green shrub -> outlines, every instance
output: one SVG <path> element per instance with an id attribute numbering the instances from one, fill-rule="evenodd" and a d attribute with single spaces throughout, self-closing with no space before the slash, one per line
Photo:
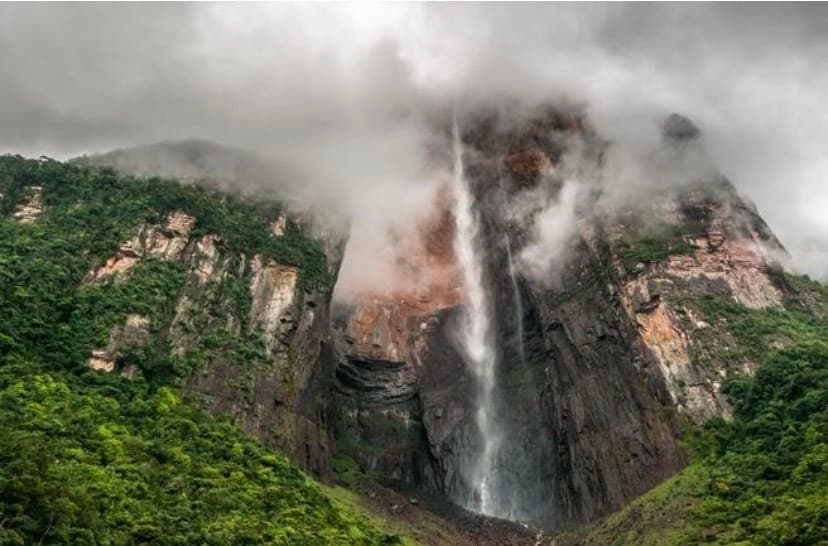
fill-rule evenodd
<path id="1" fill-rule="evenodd" d="M 633 230 L 627 233 L 615 243 L 614 252 L 627 272 L 633 271 L 638 263 L 649 264 L 662 261 L 672 255 L 688 254 L 694 252 L 694 247 L 689 244 L 686 239 L 687 236 L 696 235 L 701 228 L 696 223 L 675 225 L 661 224 L 640 230 Z"/>

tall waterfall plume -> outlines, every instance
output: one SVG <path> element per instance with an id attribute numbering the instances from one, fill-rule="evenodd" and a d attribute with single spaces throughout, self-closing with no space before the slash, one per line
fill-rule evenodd
<path id="1" fill-rule="evenodd" d="M 454 115 L 452 124 L 454 185 L 456 230 L 455 249 L 462 272 L 467 297 L 460 335 L 468 366 L 476 382 L 476 420 L 481 442 L 470 476 L 472 489 L 470 497 L 465 500 L 466 508 L 491 516 L 499 516 L 495 476 L 496 472 L 496 459 L 500 441 L 494 413 L 494 396 L 496 355 L 491 327 L 489 302 L 484 284 L 481 250 L 478 245 L 480 221 L 474 206 L 474 200 L 464 173 L 463 146 L 456 117 Z"/>

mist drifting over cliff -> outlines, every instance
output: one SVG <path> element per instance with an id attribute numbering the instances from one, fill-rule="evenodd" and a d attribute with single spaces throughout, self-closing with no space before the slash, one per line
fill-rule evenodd
<path id="1" fill-rule="evenodd" d="M 351 228 L 350 261 L 360 256 L 361 275 L 343 267 L 343 278 L 381 279 L 395 240 L 386 234 L 403 232 L 427 212 L 437 190 L 432 153 L 434 120 L 453 108 L 508 98 L 526 105 L 559 98 L 583 105 L 599 132 L 631 156 L 659 139 L 659 122 L 671 111 L 687 114 L 703 131 L 708 152 L 743 194 L 752 199 L 791 252 L 796 268 L 822 277 L 828 272 L 828 221 L 822 212 L 828 205 L 828 192 L 822 183 L 828 174 L 828 111 L 821 105 L 828 86 L 828 9 L 822 6 L 736 5 L 340 5 L 336 6 L 189 4 L 183 5 L 1 5 L 0 14 L 0 151 L 63 157 L 158 141 L 195 137 L 241 147 L 295 168 L 287 181 L 273 174 L 273 188 L 291 186 L 296 200 L 342 211 Z"/>

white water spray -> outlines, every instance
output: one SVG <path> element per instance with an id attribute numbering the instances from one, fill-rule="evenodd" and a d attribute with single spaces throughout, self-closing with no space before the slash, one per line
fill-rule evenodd
<path id="1" fill-rule="evenodd" d="M 513 263 L 510 239 L 507 234 L 505 237 L 510 277 L 511 281 L 515 306 L 515 319 L 517 328 L 518 342 L 518 349 L 521 363 L 525 365 L 526 361 L 524 345 L 524 339 L 523 308 L 521 295 L 516 276 L 516 269 Z"/>
<path id="2" fill-rule="evenodd" d="M 481 437 L 482 445 L 471 475 L 473 491 L 466 507 L 488 515 L 497 516 L 498 507 L 494 489 L 495 460 L 499 444 L 499 435 L 496 429 L 493 412 L 493 396 L 496 358 L 492 340 L 489 303 L 483 284 L 483 270 L 477 240 L 479 229 L 479 219 L 474 207 L 473 198 L 464 175 L 463 147 L 456 118 L 454 116 L 452 127 L 454 163 L 454 183 L 456 228 L 455 249 L 463 275 L 467 299 L 460 334 L 470 369 L 477 383 L 476 421 Z"/>

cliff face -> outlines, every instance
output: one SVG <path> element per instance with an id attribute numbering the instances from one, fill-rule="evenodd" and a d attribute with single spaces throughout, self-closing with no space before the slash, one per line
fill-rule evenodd
<path id="1" fill-rule="evenodd" d="M 325 369 L 319 365 L 329 339 L 328 322 L 330 292 L 302 287 L 300 268 L 256 255 L 251 256 L 228 249 L 220 235 L 213 233 L 193 234 L 197 218 L 176 210 L 158 223 L 140 225 L 135 236 L 121 245 L 118 252 L 88 272 L 85 283 L 123 282 L 137 265 L 150 259 L 174 263 L 182 273 L 184 281 L 167 315 L 153 317 L 133 315 L 112 330 L 108 345 L 93 350 L 87 365 L 100 371 L 116 371 L 133 380 L 139 371 L 123 359 L 131 351 L 154 343 L 166 346 L 175 358 L 196 363 L 195 371 L 183 381 L 183 391 L 215 415 L 228 416 L 246 432 L 287 453 L 305 469 L 323 477 L 329 472 L 332 446 L 324 397 Z M 284 215 L 273 221 L 282 228 L 271 233 L 272 238 L 284 237 Z"/>
<path id="2" fill-rule="evenodd" d="M 434 336 L 440 334 L 441 317 L 444 311 L 455 308 L 460 302 L 460 279 L 454 259 L 453 243 L 454 225 L 447 202 L 437 203 L 431 220 L 418 233 L 414 240 L 406 242 L 405 260 L 398 264 L 401 275 L 416 281 L 392 294 L 376 294 L 335 309 L 333 325 L 338 348 L 334 388 L 336 419 L 335 427 L 342 447 L 365 467 L 385 477 L 405 483 L 427 483 L 435 490 L 439 490 L 422 422 L 419 382 L 423 376 L 422 369 L 429 361 L 424 353 L 435 346 L 450 350 L 450 344 L 434 340 Z"/>
<path id="3" fill-rule="evenodd" d="M 681 421 L 700 423 L 715 415 L 729 416 L 730 410 L 718 387 L 728 371 L 751 372 L 751 362 L 700 361 L 696 350 L 706 342 L 705 325 L 684 302 L 712 292 L 753 308 L 781 305 L 784 288 L 775 284 L 773 257 L 785 252 L 753 209 L 744 203 L 727 181 L 718 176 L 657 185 L 644 204 L 607 198 L 612 172 L 601 172 L 605 146 L 576 115 L 546 110 L 517 125 L 506 124 L 493 115 L 477 116 L 465 124 L 467 174 L 483 219 L 480 247 L 485 249 L 485 279 L 492 302 L 498 366 L 495 405 L 503 437 L 497 458 L 504 504 L 510 518 L 554 528 L 588 521 L 618 508 L 683 467 L 685 459 L 678 445 Z M 474 421 L 474 384 L 457 348 L 455 323 L 464 294 L 455 274 L 443 274 L 443 284 L 457 288 L 450 298 L 418 299 L 416 294 L 370 298 L 342 312 L 336 324 L 340 353 L 336 374 L 336 435 L 339 446 L 365 469 L 394 482 L 427 488 L 458 500 L 471 494 L 465 473 L 481 443 Z M 602 174 L 584 186 L 572 206 L 574 219 L 566 236 L 554 243 L 537 234 L 548 215 L 561 214 L 567 185 L 579 173 L 562 159 L 567 151 L 579 150 L 579 164 Z M 679 159 L 699 144 L 697 129 L 677 116 L 666 123 L 664 147 Z M 429 228 L 450 237 L 450 227 L 433 222 Z M 551 258 L 539 269 L 534 258 L 539 250 Z M 454 258 L 448 250 L 441 255 L 445 269 Z"/>
<path id="4" fill-rule="evenodd" d="M 482 221 L 479 242 L 496 346 L 497 378 L 492 404 L 501 437 L 495 463 L 502 515 L 549 529 L 590 521 L 619 508 L 677 471 L 687 462 L 678 445 L 683 422 L 699 424 L 716 415 L 728 417 L 732 411 L 718 389 L 728 372 L 753 373 L 754 362 L 717 359 L 710 345 L 729 343 L 695 312 L 694 301 L 711 293 L 755 309 L 783 305 L 788 287 L 777 282 L 775 259 L 785 252 L 758 215 L 719 174 L 681 176 L 688 164 L 702 157 L 699 131 L 683 118 L 672 116 L 665 125 L 663 149 L 643 195 L 625 195 L 606 159 L 607 147 L 575 112 L 543 108 L 515 123 L 495 114 L 479 113 L 463 119 L 466 173 Z M 116 253 L 86 276 L 90 283 L 125 274 L 143 259 L 174 261 L 187 277 L 167 322 L 158 330 L 181 358 L 197 358 L 202 364 L 183 386 L 216 414 L 229 414 L 242 428 L 290 454 L 305 468 L 323 476 L 330 471 L 332 455 L 353 459 L 366 473 L 404 488 L 421 488 L 462 504 L 475 490 L 468 474 L 483 443 L 475 421 L 477 386 L 461 352 L 457 334 L 465 292 L 454 246 L 453 196 L 447 187 L 436 200 L 433 213 L 410 240 L 399 241 L 405 257 L 396 264 L 400 277 L 413 280 L 392 293 L 376 293 L 329 310 L 329 293 L 302 287 L 302 271 L 292 265 L 226 250 L 218 233 L 193 232 L 194 218 L 175 212 L 158 222 L 145 224 Z M 114 370 L 122 347 L 143 342 L 153 317 L 131 316 L 111 333 L 109 344 L 92 351 L 89 366 Z M 323 241 L 334 271 L 342 243 Z M 284 237 L 286 220 L 272 217 L 270 237 Z M 136 370 L 120 366 L 121 373 L 131 376 Z"/>
<path id="5" fill-rule="evenodd" d="M 20 544 L 140 543 L 193 544 L 402 544 L 400 537 L 382 531 L 357 506 L 331 502 L 330 495 L 278 451 L 291 455 L 309 469 L 326 469 L 330 443 L 318 378 L 320 354 L 327 337 L 327 306 L 332 280 L 321 244 L 292 216 L 285 218 L 279 203 L 252 202 L 172 181 L 131 179 L 108 171 L 47 160 L 0 155 L 0 411 L 2 426 L 0 446 L 3 521 L 0 542 Z M 212 419 L 191 399 L 199 399 L 213 412 L 233 419 Z M 244 430 L 281 449 L 267 449 Z M 182 386 L 189 397 L 178 396 Z"/>
<path id="6" fill-rule="evenodd" d="M 684 235 L 685 253 L 667 256 L 662 262 L 650 264 L 624 280 L 621 286 L 622 300 L 627 314 L 635 320 L 640 330 L 638 342 L 654 356 L 658 371 L 653 374 L 664 382 L 672 402 L 680 412 L 698 425 L 715 415 L 730 416 L 730 410 L 725 399 L 719 393 L 720 382 L 729 371 L 752 373 L 754 362 L 716 362 L 711 366 L 702 366 L 693 356 L 694 349 L 707 343 L 702 334 L 710 326 L 693 314 L 692 308 L 683 304 L 690 298 L 716 295 L 753 309 L 782 306 L 785 286 L 777 286 L 773 272 L 781 267 L 775 261 L 784 251 L 757 214 L 743 203 L 726 181 L 719 181 L 711 185 L 668 197 L 672 202 L 681 204 L 689 214 L 700 213 L 705 217 L 698 230 Z"/>

